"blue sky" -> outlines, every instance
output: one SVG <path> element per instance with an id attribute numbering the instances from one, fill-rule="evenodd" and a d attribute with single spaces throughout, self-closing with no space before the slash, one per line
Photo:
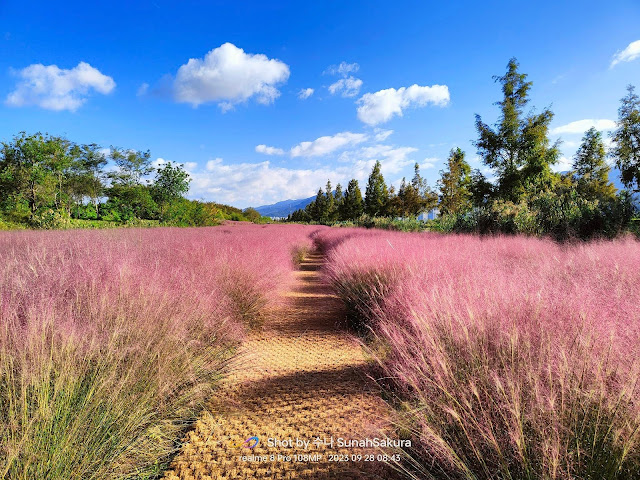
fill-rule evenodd
<path id="1" fill-rule="evenodd" d="M 502 74 L 510 57 L 515 56 L 533 84 L 530 106 L 540 109 L 549 106 L 555 113 L 552 138 L 563 138 L 563 170 L 578 146 L 582 133 L 593 124 L 604 130 L 610 129 L 627 84 L 640 85 L 640 4 L 637 0 L 509 2 L 500 1 L 416 2 L 347 1 L 299 2 L 172 2 L 157 0 L 146 2 L 19 2 L 11 0 L 0 2 L 0 139 L 6 141 L 20 131 L 61 134 L 76 142 L 150 150 L 153 158 L 184 163 L 192 176 L 190 197 L 247 207 L 310 196 L 330 177 L 334 184 L 355 177 L 363 182 L 375 160 L 381 160 L 387 180 L 394 183 L 411 174 L 416 160 L 433 186 L 452 146 L 463 147 L 472 166 L 481 167 L 471 142 L 475 139 L 474 113 L 493 124 L 501 91 L 491 76 Z"/>

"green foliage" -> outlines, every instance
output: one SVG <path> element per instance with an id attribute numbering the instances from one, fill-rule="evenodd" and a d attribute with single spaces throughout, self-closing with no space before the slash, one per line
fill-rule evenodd
<path id="1" fill-rule="evenodd" d="M 157 204 L 163 206 L 169 203 L 177 200 L 183 197 L 188 192 L 190 180 L 189 175 L 184 169 L 182 165 L 175 165 L 169 162 L 163 166 L 157 169 L 155 180 L 151 188 L 151 193 L 154 200 Z"/>
<path id="2" fill-rule="evenodd" d="M 383 176 L 381 172 L 381 163 L 377 160 L 369 176 L 365 193 L 364 206 L 364 212 L 371 216 L 384 216 L 385 211 L 389 198 L 389 193 Z"/>
<path id="3" fill-rule="evenodd" d="M 390 217 L 416 217 L 426 211 L 430 211 L 437 205 L 438 199 L 437 194 L 432 191 L 425 180 L 421 176 L 419 170 L 419 166 L 416 162 L 414 166 L 414 176 L 410 184 L 403 178 L 397 196 L 390 195 L 387 201 L 391 208 L 387 207 L 387 212 Z"/>
<path id="4" fill-rule="evenodd" d="M 464 159 L 465 153 L 459 148 L 452 149 L 447 161 L 447 170 L 440 172 L 441 177 L 438 183 L 440 194 L 439 210 L 441 215 L 458 214 L 465 213 L 471 209 L 472 193 L 470 186 L 472 182 L 470 165 Z"/>
<path id="5" fill-rule="evenodd" d="M 615 159 L 617 167 L 620 169 L 622 181 L 627 188 L 640 193 L 640 97 L 635 93 L 635 89 L 631 84 L 627 88 L 628 93 L 621 101 L 621 105 L 618 111 L 618 116 L 617 127 L 611 136 L 614 142 L 614 146 L 611 153 Z"/>
<path id="6" fill-rule="evenodd" d="M 548 137 L 548 128 L 554 114 L 547 108 L 538 114 L 524 115 L 524 108 L 528 102 L 528 93 L 533 82 L 525 82 L 527 75 L 518 72 L 518 62 L 513 58 L 508 63 L 506 75 L 493 78 L 502 85 L 503 99 L 497 103 L 502 111 L 494 129 L 482 122 L 481 116 L 476 115 L 476 127 L 479 137 L 475 144 L 484 163 L 496 172 L 498 179 L 496 192 L 499 199 L 518 203 L 523 195 L 532 191 L 540 192 L 549 187 L 553 180 L 553 176 L 550 166 L 557 162 L 559 152 L 557 143 L 551 146 Z"/>
<path id="7" fill-rule="evenodd" d="M 614 198 L 616 194 L 616 188 L 609 180 L 610 167 L 606 163 L 606 153 L 601 133 L 592 127 L 585 133 L 581 145 L 574 158 L 573 167 L 573 175 L 576 185 L 576 189 L 580 196 L 588 200 L 595 200 L 599 199 L 610 200 Z"/>
<path id="8" fill-rule="evenodd" d="M 364 211 L 364 205 L 362 195 L 357 180 L 351 179 L 345 192 L 344 197 L 339 212 L 339 220 L 354 220 L 360 217 Z"/>

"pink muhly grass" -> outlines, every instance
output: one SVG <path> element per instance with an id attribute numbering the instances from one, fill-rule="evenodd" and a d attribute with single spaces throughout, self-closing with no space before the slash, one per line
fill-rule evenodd
<path id="1" fill-rule="evenodd" d="M 248 315 L 260 316 L 277 305 L 280 290 L 289 283 L 294 266 L 290 254 L 295 245 L 310 245 L 310 227 L 227 225 L 213 228 L 51 232 L 14 232 L 0 234 L 0 445 L 0 478 L 84 479 L 146 477 L 158 474 L 177 444 L 180 433 L 196 415 L 218 379 L 226 372 L 233 349 L 251 323 Z M 247 292 L 252 299 L 248 308 L 239 292 Z"/>
<path id="2" fill-rule="evenodd" d="M 329 240 L 327 275 L 345 300 L 367 305 L 366 323 L 376 336 L 371 346 L 385 377 L 394 379 L 395 404 L 403 411 L 399 425 L 419 443 L 402 467 L 418 478 L 638 478 L 640 474 L 640 389 L 638 384 L 640 344 L 640 243 L 631 239 L 564 246 L 549 241 L 516 237 L 487 238 L 352 231 L 342 243 L 332 231 Z M 385 294 L 379 295 L 381 283 L 375 272 L 384 272 Z M 366 272 L 372 289 L 362 287 L 362 272 Z M 322 243 L 323 231 L 316 240 Z"/>

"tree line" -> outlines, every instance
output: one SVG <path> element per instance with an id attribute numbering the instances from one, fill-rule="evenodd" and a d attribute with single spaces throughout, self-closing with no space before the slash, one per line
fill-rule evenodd
<path id="1" fill-rule="evenodd" d="M 149 152 L 113 147 L 104 150 L 98 144 L 76 144 L 63 137 L 38 133 L 28 135 L 23 131 L 8 142 L 3 142 L 0 151 L 0 220 L 36 227 L 51 228 L 65 226 L 71 219 L 78 220 L 109 221 L 117 224 L 134 223 L 139 220 L 150 220 L 169 225 L 213 225 L 224 219 L 260 221 L 260 215 L 251 209 L 244 212 L 236 208 L 211 202 L 201 202 L 183 198 L 189 189 L 190 177 L 181 164 L 169 162 L 154 168 Z"/>
<path id="2" fill-rule="evenodd" d="M 397 192 L 387 186 L 380 170 L 380 162 L 376 163 L 369 177 L 364 198 L 355 179 L 350 181 L 344 194 L 339 184 L 333 192 L 329 181 L 324 191 L 319 190 L 315 200 L 304 209 L 292 213 L 287 220 L 326 223 L 341 221 L 365 222 L 374 217 L 410 218 L 437 208 L 438 217 L 431 226 L 436 229 L 459 232 L 548 234 L 560 239 L 601 236 L 612 237 L 628 229 L 636 210 L 633 201 L 633 194 L 640 192 L 640 100 L 633 86 L 628 86 L 626 96 L 622 98 L 615 130 L 611 133 L 612 147 L 607 151 L 602 133 L 592 128 L 585 133 L 569 172 L 557 173 L 550 168 L 559 161 L 560 142 L 550 143 L 549 128 L 554 113 L 548 108 L 540 112 L 526 111 L 532 84 L 519 69 L 517 59 L 510 59 L 505 75 L 493 77 L 502 87 L 502 99 L 497 102 L 501 114 L 494 126 L 487 125 L 478 114 L 474 122 L 479 137 L 473 143 L 490 175 L 489 179 L 478 169 L 472 170 L 461 148 L 452 149 L 434 191 L 423 179 L 416 163 L 414 178 L 408 183 L 404 178 Z M 626 190 L 618 191 L 609 179 L 610 167 L 607 158 L 611 158 L 619 170 Z"/>

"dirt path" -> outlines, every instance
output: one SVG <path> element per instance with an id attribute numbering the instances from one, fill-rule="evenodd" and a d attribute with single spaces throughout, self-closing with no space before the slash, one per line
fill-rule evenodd
<path id="1" fill-rule="evenodd" d="M 187 437 L 186 443 L 165 479 L 389 479 L 395 476 L 379 461 L 352 461 L 351 455 L 378 455 L 382 451 L 372 448 L 337 448 L 338 437 L 349 439 L 382 438 L 380 430 L 386 428 L 387 408 L 364 373 L 365 357 L 356 341 L 335 327 L 336 320 L 344 314 L 339 301 L 322 282 L 319 271 L 323 258 L 315 253 L 305 260 L 297 273 L 298 281 L 288 296 L 288 306 L 281 316 L 267 324 L 263 332 L 245 342 L 240 353 L 242 365 L 235 375 L 228 378 L 212 404 Z M 268 445 L 268 438 L 295 442 L 293 447 Z M 259 444 L 253 449 L 240 445 L 251 436 L 259 437 Z M 312 442 L 307 449 L 294 446 L 297 438 Z M 294 455 L 317 455 L 312 461 L 296 460 Z M 318 437 L 328 444 L 314 445 L 313 441 Z M 289 455 L 292 461 L 287 461 L 277 455 Z M 254 457 L 253 461 L 243 460 L 242 455 Z M 333 448 L 329 443 L 333 436 Z"/>

